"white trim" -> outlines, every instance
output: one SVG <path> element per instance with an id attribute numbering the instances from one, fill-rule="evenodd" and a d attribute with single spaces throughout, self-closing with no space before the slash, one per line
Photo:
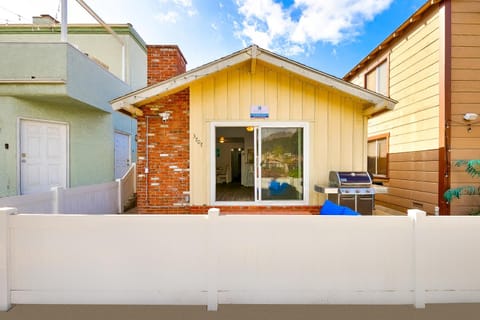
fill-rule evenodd
<path id="1" fill-rule="evenodd" d="M 280 206 L 309 205 L 309 195 L 310 183 L 309 179 L 310 175 L 310 151 L 309 147 L 310 143 L 310 126 L 309 122 L 300 121 L 284 122 L 286 121 L 278 122 L 242 121 L 233 122 L 216 121 L 210 123 L 210 204 L 213 205 L 240 206 L 263 206 L 267 205 L 274 206 Z M 296 128 L 303 128 L 303 163 L 304 167 L 303 176 L 303 200 L 289 200 L 281 201 L 277 200 L 249 201 L 216 201 L 216 127 L 246 127 L 248 126 L 255 126 L 267 128 L 277 128 L 287 127 Z M 257 182 L 255 178 L 255 189 L 257 186 Z M 254 150 L 255 157 L 257 154 L 256 150 Z"/>
<path id="2" fill-rule="evenodd" d="M 17 120 L 17 159 L 16 163 L 17 171 L 17 181 L 16 185 L 17 191 L 17 195 L 21 195 L 21 163 L 20 165 L 21 157 L 21 121 L 30 121 L 46 123 L 50 123 L 62 125 L 65 125 L 66 129 L 66 173 L 65 171 L 66 177 L 66 188 L 70 188 L 70 132 L 69 134 L 70 124 L 67 122 L 57 121 L 51 120 L 47 120 L 34 118 L 22 117 L 18 117 Z"/>
<path id="3" fill-rule="evenodd" d="M 139 106 L 166 95 L 175 93 L 190 86 L 192 82 L 196 81 L 205 77 L 246 61 L 251 61 L 252 67 L 257 63 L 252 60 L 268 63 L 298 75 L 353 96 L 363 100 L 368 104 L 375 106 L 382 109 L 393 109 L 397 101 L 343 80 L 275 54 L 259 47 L 253 45 L 249 47 L 222 58 L 209 63 L 167 80 L 130 93 L 121 97 L 115 99 L 110 102 L 114 110 L 123 109 L 132 113 L 136 113 Z"/>

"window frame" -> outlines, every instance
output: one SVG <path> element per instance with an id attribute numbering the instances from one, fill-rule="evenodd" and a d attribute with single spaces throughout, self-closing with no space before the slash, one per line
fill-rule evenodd
<path id="1" fill-rule="evenodd" d="M 379 174 L 376 172 L 372 172 L 368 170 L 371 175 L 376 179 L 383 179 L 381 180 L 389 179 L 389 143 L 390 133 L 385 133 L 383 134 L 376 135 L 369 137 L 368 136 L 367 147 L 367 169 L 369 169 L 368 166 L 368 145 L 372 142 L 376 142 L 376 154 L 375 158 L 376 164 L 376 171 L 378 171 L 378 159 L 380 158 L 378 154 L 378 141 L 383 140 L 385 140 L 386 152 L 386 174 Z"/>
<path id="2" fill-rule="evenodd" d="M 268 123 L 247 121 L 236 121 L 232 122 L 218 121 L 210 123 L 210 134 L 211 138 L 210 145 L 210 155 L 211 159 L 216 159 L 216 129 L 219 127 L 245 127 L 252 126 L 256 128 L 290 128 L 297 127 L 303 129 L 303 200 L 259 200 L 255 198 L 253 201 L 216 201 L 216 161 L 210 161 L 210 205 L 249 206 L 263 206 L 267 205 L 276 206 L 284 206 L 307 205 L 310 203 L 310 151 L 308 147 L 310 144 L 310 124 L 305 121 L 295 121 L 291 122 L 281 121 Z M 255 189 L 260 185 L 257 180 L 255 183 Z M 255 165 L 258 165 L 258 159 L 254 159 Z M 253 158 L 258 157 L 258 153 L 255 153 Z M 257 140 L 256 135 L 253 140 Z"/>
<path id="3" fill-rule="evenodd" d="M 364 75 L 364 88 L 384 95 L 386 96 L 390 96 L 390 85 L 389 81 L 390 77 L 389 76 L 390 71 L 389 64 L 390 66 L 389 57 L 388 55 L 386 56 L 381 58 L 378 62 L 379 63 L 372 64 L 372 66 L 366 70 L 365 74 Z M 386 71 L 385 78 L 386 76 L 386 82 L 385 84 L 386 88 L 386 92 L 384 93 L 379 92 L 379 73 L 378 71 L 382 65 L 385 65 Z M 368 89 L 367 84 L 367 80 L 368 76 L 372 74 L 374 72 L 376 73 L 375 78 L 375 88 L 374 90 L 370 89 Z"/>

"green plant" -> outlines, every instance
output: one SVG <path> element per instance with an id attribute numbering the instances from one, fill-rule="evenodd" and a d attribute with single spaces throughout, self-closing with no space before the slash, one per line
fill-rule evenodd
<path id="1" fill-rule="evenodd" d="M 443 195 L 447 202 L 451 202 L 455 198 L 460 199 L 462 195 L 480 195 L 480 186 L 466 185 L 468 186 L 461 186 L 456 188 L 452 188 L 446 191 Z M 469 174 L 472 178 L 480 177 L 480 160 L 459 160 L 455 162 L 455 166 L 460 167 L 465 166 L 465 172 Z M 478 209 L 470 214 L 474 215 L 480 215 L 480 209 Z"/>

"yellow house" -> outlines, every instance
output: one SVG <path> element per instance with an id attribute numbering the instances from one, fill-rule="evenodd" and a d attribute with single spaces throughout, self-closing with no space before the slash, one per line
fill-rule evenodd
<path id="1" fill-rule="evenodd" d="M 325 197 L 314 190 L 314 184 L 328 184 L 329 170 L 367 171 L 367 120 L 370 115 L 394 108 L 394 100 L 293 61 L 254 45 L 185 73 L 186 61 L 177 46 L 147 46 L 149 86 L 112 101 L 113 108 L 136 116 L 138 123 L 138 161 L 137 197 L 139 213 L 204 213 L 212 206 L 235 212 L 265 212 L 312 213 L 317 212 Z"/>
<path id="2" fill-rule="evenodd" d="M 437 0 L 427 2 L 346 75 L 343 79 L 398 100 L 395 110 L 383 113 L 369 120 L 368 131 L 369 136 L 368 167 L 378 181 L 389 187 L 389 194 L 377 195 L 377 200 L 390 207 L 402 210 L 417 207 L 431 214 L 468 214 L 480 206 L 479 197 L 464 197 L 449 204 L 443 198 L 444 191 L 452 187 L 478 183 L 455 165 L 456 160 L 480 159 L 480 132 L 478 116 L 480 105 L 480 1 Z"/>

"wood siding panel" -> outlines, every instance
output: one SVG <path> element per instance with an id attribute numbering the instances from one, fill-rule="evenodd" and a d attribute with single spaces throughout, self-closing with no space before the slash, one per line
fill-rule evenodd
<path id="1" fill-rule="evenodd" d="M 202 114 L 205 119 L 213 119 L 214 117 L 214 80 L 213 78 L 209 78 L 207 79 L 201 83 L 202 93 L 201 91 L 202 97 L 202 101 L 201 108 L 203 112 Z"/>
<path id="2" fill-rule="evenodd" d="M 228 109 L 230 109 L 230 106 L 228 106 L 228 99 L 227 101 L 228 93 L 228 88 L 227 73 L 223 72 L 218 75 L 215 79 L 214 84 L 215 88 L 214 97 L 214 117 L 218 119 L 219 118 L 227 119 Z"/>
<path id="3" fill-rule="evenodd" d="M 433 215 L 435 206 L 437 206 L 438 196 L 438 188 L 439 150 L 429 150 L 427 151 L 389 154 L 389 170 L 388 175 L 389 179 L 385 184 L 389 189 L 388 194 L 383 195 L 381 194 L 376 195 L 377 200 L 383 203 L 388 203 L 392 206 L 405 212 L 410 208 L 420 208 Z"/>
<path id="4" fill-rule="evenodd" d="M 469 70 L 473 72 L 479 72 L 474 70 L 480 70 L 480 56 L 476 56 L 478 57 L 463 58 L 465 57 L 452 57 L 452 63 L 455 67 L 457 72 L 460 70 Z M 462 78 L 458 79 L 462 81 Z"/>
<path id="5" fill-rule="evenodd" d="M 265 91 L 265 103 L 270 109 L 270 119 L 274 120 L 278 119 L 278 112 L 277 108 L 271 106 L 278 106 L 278 83 L 277 81 L 278 73 L 273 70 L 265 70 L 265 84 L 266 82 Z"/>
<path id="6" fill-rule="evenodd" d="M 457 187 L 463 185 L 478 185 L 478 179 L 473 179 L 464 172 L 465 167 L 457 168 L 454 161 L 462 159 L 480 159 L 480 127 L 473 123 L 471 132 L 463 119 L 463 115 L 468 112 L 478 112 L 478 105 L 480 98 L 480 1 L 452 1 L 452 71 L 452 116 L 450 146 L 451 171 L 450 176 L 451 187 Z M 480 197 L 473 197 L 465 196 L 460 199 L 455 199 L 450 203 L 452 215 L 463 214 L 468 214 L 480 208 Z"/>
<path id="7" fill-rule="evenodd" d="M 459 11 L 457 12 L 453 12 L 452 15 L 452 23 L 457 24 L 479 24 L 479 13 L 477 12 L 463 12 Z M 458 6 L 455 10 L 459 10 Z"/>
<path id="8" fill-rule="evenodd" d="M 344 99 L 342 104 L 343 104 L 342 112 L 341 116 L 342 120 L 341 127 L 342 125 L 341 137 L 340 135 L 341 140 L 340 144 L 341 148 L 341 159 L 340 166 L 344 168 L 352 167 L 354 155 L 352 146 L 354 146 L 355 136 L 356 132 L 354 130 L 354 118 L 350 117 L 353 112 L 353 107 L 349 99 Z"/>
<path id="9" fill-rule="evenodd" d="M 240 86 L 240 77 L 238 69 L 233 69 L 228 72 L 227 80 L 228 92 L 227 94 L 228 116 L 229 119 L 240 119 L 240 91 L 241 93 Z"/>
<path id="10" fill-rule="evenodd" d="M 302 99 L 303 103 L 303 115 L 302 119 L 305 120 L 310 121 L 314 121 L 315 119 L 315 87 L 309 83 L 305 83 L 303 91 L 303 95 Z"/>
<path id="11" fill-rule="evenodd" d="M 288 119 L 290 102 L 290 75 L 286 73 L 280 73 L 278 79 L 278 97 L 277 115 L 277 119 Z"/>
<path id="12" fill-rule="evenodd" d="M 239 84 L 240 90 L 239 94 L 240 98 L 239 108 L 240 116 L 239 120 L 249 120 L 249 116 L 250 108 L 253 104 L 252 89 L 252 77 L 249 70 L 249 66 L 250 65 L 246 64 L 242 67 L 238 67 L 239 73 Z"/>
<path id="13" fill-rule="evenodd" d="M 389 188 L 393 188 L 409 190 L 416 190 L 424 192 L 431 192 L 432 190 L 436 190 L 438 187 L 438 183 L 434 182 L 424 182 L 426 181 L 418 182 L 420 181 L 402 180 L 392 179 L 388 182 Z"/>
<path id="14" fill-rule="evenodd" d="M 204 99 L 203 95 L 204 89 L 204 85 L 198 83 L 192 85 L 190 89 L 190 158 L 190 172 L 201 172 L 205 170 L 207 165 L 211 162 L 210 155 L 204 152 L 208 145 L 209 141 L 209 135 L 208 128 L 201 123 L 193 120 L 206 116 L 203 109 L 204 103 L 209 103 L 209 101 Z M 190 179 L 190 190 L 195 190 L 197 191 L 190 194 L 190 201 L 193 203 L 197 203 L 203 199 L 208 199 L 209 195 L 209 189 L 202 186 L 207 185 L 207 175 L 199 175 Z"/>
<path id="15" fill-rule="evenodd" d="M 261 105 L 265 105 L 265 90 L 266 86 L 265 79 L 265 68 L 260 65 L 257 62 L 257 65 L 255 71 L 252 75 L 252 88 L 251 86 L 252 94 L 252 104 L 256 106 Z"/>
<path id="16" fill-rule="evenodd" d="M 456 160 L 465 159 L 480 159 L 480 127 L 474 124 L 470 133 L 466 124 L 463 120 L 463 115 L 468 112 L 478 112 L 480 98 L 480 1 L 452 1 L 452 71 L 452 107 L 451 150 L 450 154 L 452 171 L 450 175 L 452 187 L 471 184 L 478 185 L 478 179 L 473 179 L 464 172 L 464 168 L 457 168 L 454 164 Z M 451 214 L 467 214 L 480 207 L 480 197 L 462 197 L 462 199 L 454 199 L 451 204 Z"/>
<path id="17" fill-rule="evenodd" d="M 399 101 L 394 110 L 369 119 L 368 130 L 368 136 L 390 133 L 389 150 L 390 154 L 396 153 L 411 152 L 435 149 L 439 149 L 439 107 L 440 103 L 439 74 L 440 45 L 439 36 L 439 28 L 440 24 L 438 12 L 433 12 L 406 34 L 392 45 L 390 56 L 390 97 Z"/>
<path id="18" fill-rule="evenodd" d="M 303 83 L 300 79 L 296 78 L 294 78 L 291 82 L 292 88 L 290 96 L 291 99 L 290 104 L 290 112 L 289 119 L 294 120 L 301 120 L 303 117 Z"/>
<path id="19" fill-rule="evenodd" d="M 333 168 L 338 167 L 333 170 L 343 170 L 342 168 L 338 168 L 342 161 L 341 146 L 341 130 L 338 129 L 342 127 L 342 118 L 338 106 L 341 106 L 340 96 L 329 93 L 328 108 L 327 114 L 328 120 L 328 126 L 329 130 L 327 136 L 328 152 L 332 153 L 328 160 L 329 164 L 328 167 Z"/>
<path id="20" fill-rule="evenodd" d="M 316 139 L 310 139 L 310 143 L 314 151 L 310 158 L 312 165 L 311 173 L 314 181 L 320 182 L 323 181 L 327 182 L 329 178 L 329 171 L 334 169 L 330 166 L 329 155 L 330 151 L 328 143 L 318 143 L 317 139 L 320 137 L 329 137 L 329 120 L 328 116 L 329 108 L 329 94 L 327 90 L 322 90 L 321 88 L 317 88 L 316 93 L 316 107 L 315 118 L 316 120 L 312 127 L 312 135 Z M 326 196 L 322 195 L 323 199 Z"/>

